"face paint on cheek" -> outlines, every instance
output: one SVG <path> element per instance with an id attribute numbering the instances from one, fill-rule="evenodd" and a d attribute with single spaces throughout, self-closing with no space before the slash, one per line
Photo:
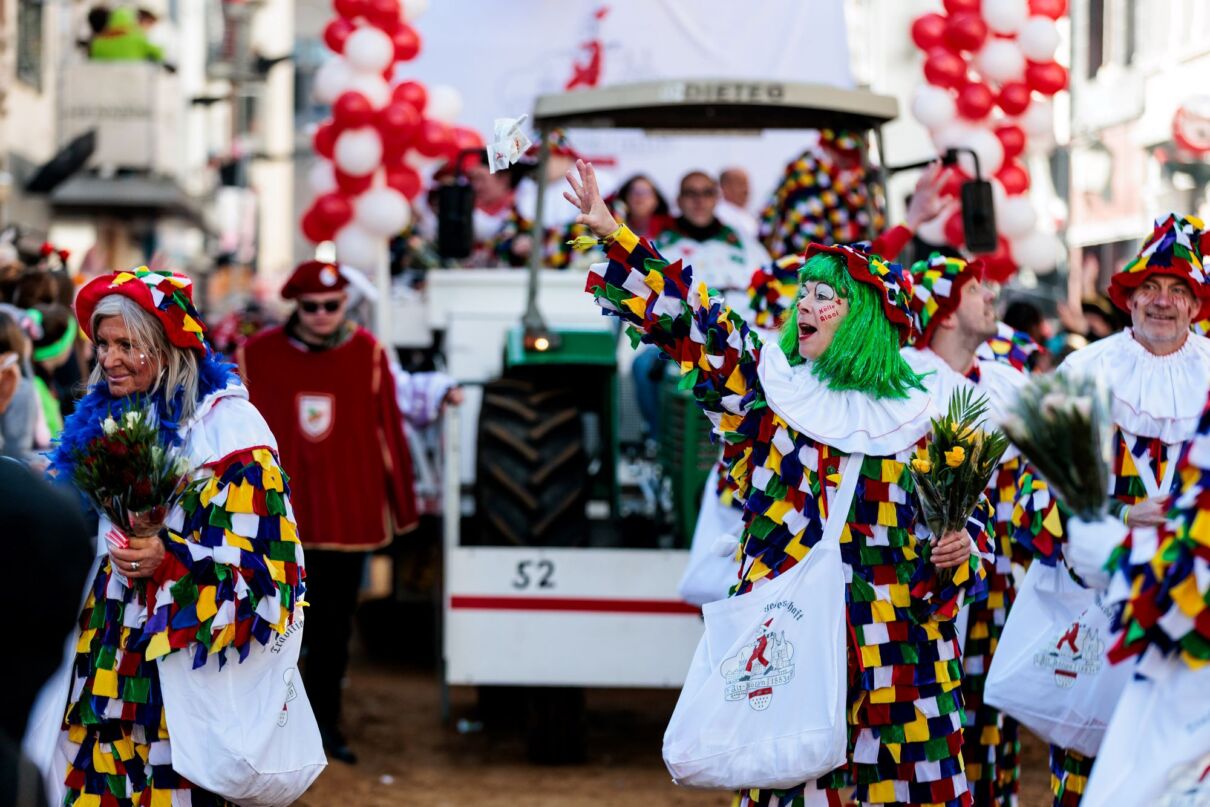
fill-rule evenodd
<path id="1" fill-rule="evenodd" d="M 835 302 L 828 302 L 819 306 L 818 320 L 822 323 L 839 318 L 841 314 L 839 307 Z"/>

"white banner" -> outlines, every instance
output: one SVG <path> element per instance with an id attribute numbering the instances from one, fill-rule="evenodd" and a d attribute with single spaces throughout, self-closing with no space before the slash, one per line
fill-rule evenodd
<path id="1" fill-rule="evenodd" d="M 738 3 L 730 0 L 498 0 L 440 0 L 416 22 L 423 39 L 422 53 L 399 78 L 417 78 L 428 86 L 449 85 L 461 92 L 464 107 L 459 121 L 490 135 L 494 119 L 532 113 L 536 95 L 578 88 L 666 78 L 754 79 L 820 83 L 845 88 L 853 87 L 842 0 L 762 0 L 758 3 Z M 752 209 L 762 207 L 786 164 L 816 139 L 811 133 L 778 131 L 756 136 L 681 137 L 649 136 L 637 130 L 573 130 L 568 133 L 572 146 L 583 155 L 616 160 L 603 183 L 606 194 L 629 175 L 640 171 L 651 176 L 672 203 L 682 174 L 697 168 L 715 175 L 730 164 L 748 168 L 752 179 Z"/>

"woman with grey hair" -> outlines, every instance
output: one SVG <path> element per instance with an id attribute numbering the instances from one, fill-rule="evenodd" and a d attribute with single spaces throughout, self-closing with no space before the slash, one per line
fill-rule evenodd
<path id="1" fill-rule="evenodd" d="M 103 421 L 132 410 L 155 409 L 162 443 L 181 447 L 199 494 L 188 496 L 159 523 L 144 517 L 125 529 L 128 549 L 113 548 L 104 537 L 114 526 L 101 515 L 96 562 L 78 624 L 69 682 L 58 694 L 63 719 L 56 746 L 42 766 L 59 803 L 227 805 L 223 795 L 206 792 L 173 769 L 173 746 L 161 683 L 160 663 L 176 653 L 189 653 L 195 675 L 203 668 L 229 672 L 248 657 L 250 649 L 293 631 L 303 598 L 303 553 L 294 523 L 287 478 L 278 463 L 275 438 L 251 402 L 233 366 L 222 362 L 204 341 L 205 326 L 193 305 L 190 278 L 140 269 L 98 277 L 82 288 L 75 305 L 80 327 L 95 345 L 98 359 L 88 392 L 66 422 L 51 464 L 51 474 L 70 483 L 81 449 L 104 435 Z"/>

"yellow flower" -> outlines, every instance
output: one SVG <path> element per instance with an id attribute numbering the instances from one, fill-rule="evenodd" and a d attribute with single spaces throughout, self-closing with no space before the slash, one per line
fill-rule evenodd
<path id="1" fill-rule="evenodd" d="M 946 465 L 953 468 L 960 466 L 966 460 L 965 448 L 961 446 L 957 446 L 951 450 L 944 453 Z"/>
<path id="2" fill-rule="evenodd" d="M 914 458 L 911 463 L 913 469 L 918 473 L 926 474 L 930 472 L 932 468 L 931 463 L 927 457 L 928 456 Z"/>

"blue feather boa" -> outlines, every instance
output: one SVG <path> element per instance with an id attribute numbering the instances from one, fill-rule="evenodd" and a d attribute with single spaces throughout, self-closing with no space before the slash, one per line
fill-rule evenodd
<path id="1" fill-rule="evenodd" d="M 107 383 L 103 380 L 91 387 L 86 395 L 78 402 L 72 414 L 66 418 L 61 434 L 49 453 L 50 463 L 49 471 L 57 481 L 71 484 L 76 454 L 102 433 L 104 418 L 112 416 L 116 419 L 128 410 L 145 407 L 148 399 L 142 395 L 114 396 L 109 393 Z M 199 378 L 197 403 L 234 383 L 240 383 L 235 365 L 225 361 L 208 347 L 206 354 L 199 364 Z M 184 389 L 178 388 L 169 400 L 164 390 L 151 399 L 158 416 L 161 441 L 164 445 L 175 446 L 182 442 L 178 433 L 184 401 Z"/>

